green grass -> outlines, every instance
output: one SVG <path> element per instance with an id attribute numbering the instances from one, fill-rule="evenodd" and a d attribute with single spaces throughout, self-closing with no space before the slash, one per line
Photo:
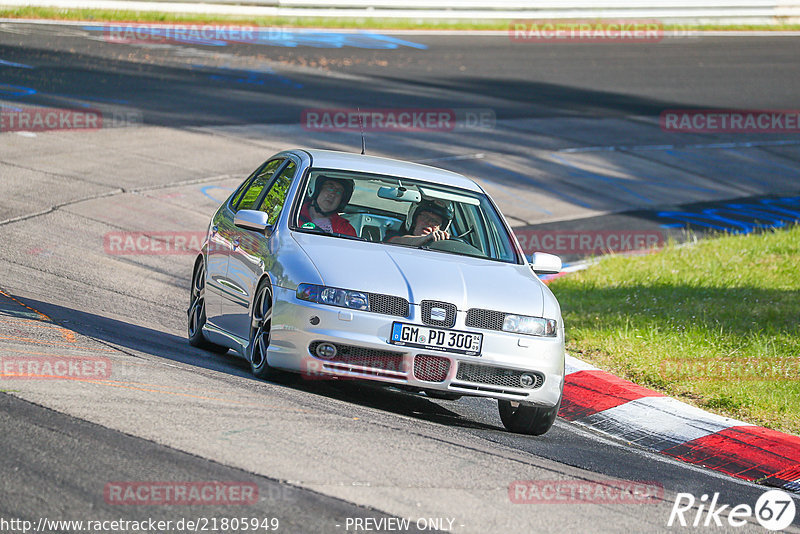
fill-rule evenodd
<path id="1" fill-rule="evenodd" d="M 780 430 L 800 434 L 800 225 L 788 229 L 744 236 L 724 236 L 705 240 L 686 246 L 668 245 L 662 252 L 636 257 L 609 257 L 587 270 L 551 282 L 551 288 L 561 303 L 566 328 L 568 351 L 577 357 L 625 378 L 678 397 L 708 410 Z"/>
<path id="2" fill-rule="evenodd" d="M 252 17 L 200 14 L 184 14 L 123 10 L 77 9 L 26 6 L 0 8 L 0 18 L 17 18 L 95 21 L 156 22 L 167 23 L 220 23 L 250 25 L 270 27 L 381 29 L 474 30 L 508 30 L 511 20 L 505 20 L 418 19 L 376 18 L 355 17 L 345 18 L 293 17 Z M 800 24 L 780 24 L 776 25 L 704 25 L 696 26 L 674 25 L 665 25 L 663 30 L 762 30 L 775 31 L 800 30 Z"/>
<path id="3" fill-rule="evenodd" d="M 23 18 L 65 20 L 176 23 L 219 23 L 249 25 L 264 27 L 328 28 L 337 29 L 355 28 L 360 29 L 432 29 L 455 30 L 508 30 L 510 21 L 452 20 L 397 19 L 393 18 L 336 18 L 304 17 L 249 17 L 230 15 L 164 13 L 159 12 L 88 9 L 68 9 L 28 6 L 16 8 L 0 8 L 0 18 Z"/>

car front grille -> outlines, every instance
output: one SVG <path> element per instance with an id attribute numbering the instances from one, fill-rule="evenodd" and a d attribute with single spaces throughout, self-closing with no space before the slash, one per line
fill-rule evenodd
<path id="1" fill-rule="evenodd" d="M 404 298 L 383 294 L 369 293 L 370 311 L 372 312 L 403 317 L 409 317 L 409 302 Z"/>
<path id="2" fill-rule="evenodd" d="M 446 378 L 450 368 L 450 360 L 447 358 L 429 355 L 417 355 L 414 360 L 414 376 L 419 380 L 431 382 L 443 382 Z"/>
<path id="3" fill-rule="evenodd" d="M 405 365 L 404 354 L 400 352 L 389 351 L 373 349 L 334 343 L 329 343 L 336 347 L 337 352 L 335 357 L 328 359 L 319 358 L 327 362 L 336 362 L 403 373 L 407 372 Z M 316 349 L 323 341 L 314 341 L 309 346 L 310 354 L 317 358 Z"/>
<path id="4" fill-rule="evenodd" d="M 473 308 L 473 309 L 468 310 L 465 322 L 466 326 L 481 329 L 498 330 L 502 330 L 502 328 L 506 313 L 491 310 L 477 309 Z"/>
<path id="5" fill-rule="evenodd" d="M 421 302 L 422 322 L 429 325 L 446 328 L 452 328 L 455 324 L 457 308 L 454 304 L 438 301 L 424 300 Z M 444 310 L 444 318 L 438 319 L 431 316 L 434 309 L 438 310 Z"/>
<path id="6" fill-rule="evenodd" d="M 456 380 L 507 387 L 529 389 L 536 389 L 542 386 L 544 378 L 540 373 L 507 369 L 496 367 L 466 363 L 459 364 L 456 376 Z M 520 377 L 524 374 L 530 375 L 534 380 L 533 386 L 523 387 L 520 381 Z"/>

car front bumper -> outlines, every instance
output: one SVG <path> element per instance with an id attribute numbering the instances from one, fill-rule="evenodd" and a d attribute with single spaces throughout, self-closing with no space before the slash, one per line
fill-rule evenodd
<path id="1" fill-rule="evenodd" d="M 333 377 L 371 380 L 423 389 L 443 391 L 455 394 L 486 397 L 548 407 L 559 403 L 564 381 L 564 333 L 560 318 L 558 335 L 552 338 L 538 337 L 465 327 L 465 311 L 458 312 L 454 329 L 484 334 L 481 355 L 473 356 L 394 345 L 389 342 L 393 322 L 397 321 L 425 326 L 419 318 L 419 306 L 411 304 L 409 317 L 399 317 L 316 304 L 296 299 L 295 291 L 274 286 L 274 301 L 268 363 L 274 367 L 300 373 L 307 378 L 329 379 Z M 314 348 L 323 341 L 337 346 L 337 356 L 328 359 L 317 357 Z"/>

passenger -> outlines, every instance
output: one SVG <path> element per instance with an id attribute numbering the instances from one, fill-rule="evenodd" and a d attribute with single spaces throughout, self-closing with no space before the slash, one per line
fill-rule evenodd
<path id="1" fill-rule="evenodd" d="M 444 203 L 428 200 L 424 200 L 415 207 L 410 215 L 411 220 L 407 235 L 388 235 L 386 241 L 393 243 L 416 246 L 421 246 L 433 241 L 445 240 L 451 237 L 447 230 L 453 218 L 452 206 L 448 203 Z"/>
<path id="2" fill-rule="evenodd" d="M 310 197 L 303 203 L 299 216 L 299 222 L 301 226 L 310 223 L 326 231 L 356 237 L 357 233 L 352 225 L 339 214 L 349 202 L 352 196 L 354 185 L 352 180 L 319 175 L 316 179 Z"/>

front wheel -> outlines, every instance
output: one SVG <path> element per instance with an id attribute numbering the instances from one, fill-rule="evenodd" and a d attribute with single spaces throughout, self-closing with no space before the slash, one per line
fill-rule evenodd
<path id="1" fill-rule="evenodd" d="M 188 320 L 187 335 L 190 345 L 199 348 L 217 353 L 223 354 L 227 352 L 228 348 L 209 342 L 203 335 L 202 328 L 206 322 L 205 293 L 205 269 L 203 261 L 198 261 L 193 274 L 190 295 L 190 305 L 187 312 L 188 316 Z"/>
<path id="2" fill-rule="evenodd" d="M 505 428 L 512 432 L 530 435 L 543 435 L 551 428 L 555 421 L 560 407 L 561 399 L 555 406 L 549 408 L 524 405 L 513 401 L 498 400 L 498 406 L 500 417 Z"/>
<path id="3" fill-rule="evenodd" d="M 252 374 L 258 378 L 266 380 L 274 380 L 285 377 L 286 373 L 274 369 L 267 363 L 267 353 L 270 341 L 273 298 L 269 282 L 265 280 L 258 286 L 251 314 L 250 340 L 248 348 L 248 360 L 250 361 Z"/>

